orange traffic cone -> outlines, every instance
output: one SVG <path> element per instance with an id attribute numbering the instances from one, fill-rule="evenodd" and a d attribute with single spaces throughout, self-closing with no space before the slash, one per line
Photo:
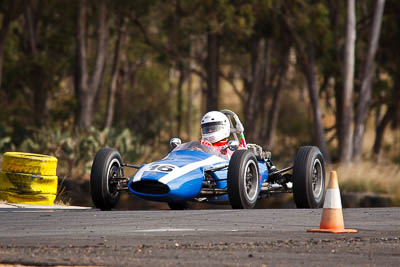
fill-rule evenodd
<path id="1" fill-rule="evenodd" d="M 335 233 L 355 233 L 358 231 L 354 229 L 344 229 L 344 222 L 343 218 L 341 200 L 336 171 L 331 171 L 330 178 L 325 198 L 322 215 L 320 226 L 320 229 L 310 229 L 306 232 L 312 232 Z"/>

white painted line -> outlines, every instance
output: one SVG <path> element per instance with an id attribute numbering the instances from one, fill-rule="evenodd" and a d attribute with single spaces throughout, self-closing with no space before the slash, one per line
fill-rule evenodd
<path id="1" fill-rule="evenodd" d="M 186 228 L 158 228 L 154 229 L 150 229 L 134 230 L 129 232 L 138 233 L 145 233 L 164 232 L 200 232 L 198 231 L 207 232 L 222 232 L 220 231 L 227 232 L 236 232 L 239 230 L 235 229 L 230 230 L 224 229 L 226 230 L 216 229 L 204 229 Z"/>
<path id="2" fill-rule="evenodd" d="M 151 232 L 191 232 L 201 230 L 201 229 L 176 228 L 160 228 L 158 229 L 153 229 L 135 230 L 131 232 L 135 232 L 144 233 Z"/>
<path id="3" fill-rule="evenodd" d="M 67 210 L 86 209 L 93 209 L 90 207 L 70 206 L 50 205 L 40 205 L 24 204 L 4 203 L 0 203 L 0 208 L 9 209 L 17 208 L 20 209 L 56 209 Z"/>

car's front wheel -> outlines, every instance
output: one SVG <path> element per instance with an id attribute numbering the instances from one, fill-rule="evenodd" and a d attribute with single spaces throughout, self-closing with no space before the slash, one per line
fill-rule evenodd
<path id="1" fill-rule="evenodd" d="M 325 170 L 324 159 L 322 154 L 318 147 L 312 146 L 304 146 L 299 149 L 294 160 L 293 175 L 293 195 L 297 208 L 320 208 L 323 204 L 325 196 Z"/>
<path id="2" fill-rule="evenodd" d="M 260 185 L 259 172 L 257 160 L 254 154 L 247 150 L 237 150 L 233 154 L 228 167 L 227 185 L 229 200 L 231 205 L 233 209 L 250 209 L 254 207 L 256 203 L 260 189 Z"/>
<path id="3" fill-rule="evenodd" d="M 113 149 L 109 148 L 103 148 L 98 151 L 96 155 L 92 166 L 90 180 L 90 186 L 92 199 L 94 204 L 96 208 L 103 210 L 111 210 L 117 203 L 120 197 L 120 193 L 117 189 L 117 177 L 122 177 L 123 175 L 121 166 L 122 164 L 122 160 L 119 152 Z"/>

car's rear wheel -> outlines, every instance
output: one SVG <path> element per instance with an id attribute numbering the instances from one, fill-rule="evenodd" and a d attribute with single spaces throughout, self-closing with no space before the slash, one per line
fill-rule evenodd
<path id="1" fill-rule="evenodd" d="M 92 166 L 90 180 L 90 186 L 92 199 L 94 204 L 96 208 L 103 210 L 111 210 L 117 203 L 120 197 L 120 193 L 117 188 L 117 177 L 122 177 L 123 175 L 121 166 L 122 164 L 122 160 L 119 152 L 113 149 L 109 148 L 103 148 L 98 151 L 96 155 Z"/>
<path id="2" fill-rule="evenodd" d="M 325 196 L 325 172 L 324 159 L 322 154 L 318 147 L 312 146 L 304 146 L 299 149 L 294 160 L 293 177 L 293 195 L 297 208 L 320 208 L 323 204 Z"/>
<path id="3" fill-rule="evenodd" d="M 254 154 L 247 150 L 237 150 L 233 154 L 228 167 L 228 172 L 227 183 L 229 200 L 231 205 L 233 209 L 250 209 L 254 207 L 256 203 L 260 189 L 260 183 L 258 165 L 257 160 Z"/>

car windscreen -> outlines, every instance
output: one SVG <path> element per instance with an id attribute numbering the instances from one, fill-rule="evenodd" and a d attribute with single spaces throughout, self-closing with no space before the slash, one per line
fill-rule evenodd
<path id="1" fill-rule="evenodd" d="M 227 156 L 215 150 L 213 147 L 201 144 L 199 141 L 192 141 L 194 142 L 190 142 L 184 143 L 176 147 L 173 151 L 187 150 L 192 151 L 199 151 L 215 155 L 221 157 L 225 159 L 228 159 Z"/>

